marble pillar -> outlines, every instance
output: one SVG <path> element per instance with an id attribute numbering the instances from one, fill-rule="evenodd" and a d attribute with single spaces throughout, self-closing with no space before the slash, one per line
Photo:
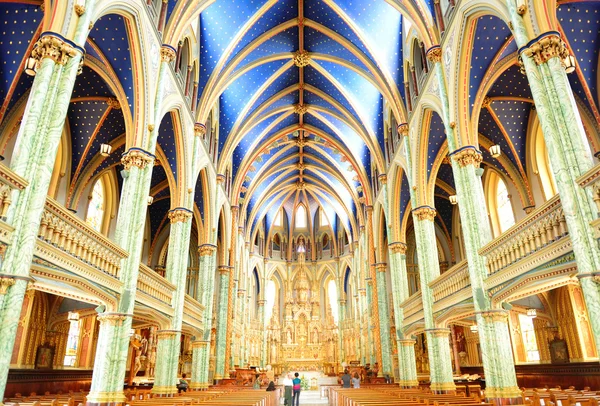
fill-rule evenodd
<path id="1" fill-rule="evenodd" d="M 233 367 L 231 353 L 231 348 L 233 332 L 233 324 L 235 300 L 234 292 L 237 288 L 237 284 L 234 276 L 238 273 L 235 267 L 236 263 L 237 254 L 236 250 L 237 246 L 238 216 L 238 206 L 231 206 L 232 227 L 231 238 L 229 257 L 230 274 L 227 289 L 227 313 L 226 326 L 225 349 L 224 359 L 225 361 L 224 378 L 230 378 L 229 370 Z"/>
<path id="2" fill-rule="evenodd" d="M 186 282 L 192 218 L 193 213 L 190 209 L 180 207 L 169 211 L 170 226 L 168 255 L 166 267 L 166 277 L 176 288 L 173 296 L 172 303 L 174 310 L 174 315 L 171 321 L 170 330 L 158 331 L 157 353 L 161 355 L 156 360 L 154 385 L 151 392 L 158 396 L 174 396 L 177 392 L 177 373 L 179 361 L 181 341 L 181 331 L 183 320 L 183 313 L 186 290 Z"/>
<path id="3" fill-rule="evenodd" d="M 37 64 L 37 73 L 32 86 L 20 127 L 11 164 L 11 169 L 30 183 L 24 190 L 13 190 L 11 199 L 14 203 L 10 206 L 6 221 L 14 227 L 0 270 L 3 278 L 0 306 L 0 399 L 2 399 L 8 375 L 11 356 L 17 331 L 20 312 L 29 278 L 29 272 L 57 152 L 77 73 L 85 51 L 79 46 L 55 33 L 45 32 L 41 36 L 31 54 Z"/>
<path id="4" fill-rule="evenodd" d="M 225 369 L 226 363 L 225 358 L 225 354 L 227 327 L 227 322 L 229 295 L 229 282 L 232 275 L 232 268 L 226 265 L 222 265 L 218 267 L 220 281 L 217 301 L 216 350 L 215 372 L 214 377 L 215 380 L 219 380 L 225 378 Z"/>
<path id="5" fill-rule="evenodd" d="M 456 389 L 453 379 L 451 357 L 449 343 L 449 329 L 437 327 L 433 316 L 433 293 L 428 284 L 440 275 L 434 225 L 434 219 L 436 215 L 436 210 L 428 206 L 420 206 L 412 210 L 416 241 L 421 287 L 424 317 L 430 367 L 431 390 L 437 393 L 442 393 Z"/>

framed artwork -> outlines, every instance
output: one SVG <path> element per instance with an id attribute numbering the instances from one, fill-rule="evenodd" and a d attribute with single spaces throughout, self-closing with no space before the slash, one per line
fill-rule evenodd
<path id="1" fill-rule="evenodd" d="M 54 348 L 48 345 L 49 344 L 45 344 L 38 347 L 36 354 L 35 365 L 35 369 L 52 369 L 53 365 L 54 352 Z"/>
<path id="2" fill-rule="evenodd" d="M 566 341 L 562 339 L 555 338 L 555 339 L 549 342 L 549 346 L 551 359 L 551 363 L 555 364 L 564 363 L 568 363 L 569 361 L 568 349 Z"/>

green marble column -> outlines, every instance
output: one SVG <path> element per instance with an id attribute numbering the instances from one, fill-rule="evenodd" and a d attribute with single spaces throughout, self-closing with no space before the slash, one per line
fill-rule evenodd
<path id="1" fill-rule="evenodd" d="M 29 277 L 29 272 L 57 152 L 77 73 L 85 51 L 79 46 L 55 33 L 46 32 L 41 35 L 31 55 L 37 62 L 37 73 L 32 86 L 22 120 L 11 164 L 11 169 L 30 183 L 23 191 L 14 190 L 11 197 L 13 202 L 7 215 L 7 221 L 14 229 L 1 266 L 2 284 L 0 307 L 0 400 L 4 392 L 22 305 Z M 78 27 L 90 20 L 86 16 L 78 23 Z"/>
<path id="2" fill-rule="evenodd" d="M 386 375 L 393 376 L 392 348 L 390 338 L 390 320 L 388 303 L 387 286 L 386 274 L 387 270 L 387 263 L 376 263 L 377 278 L 378 302 L 380 326 L 381 346 L 383 367 L 382 370 L 384 376 Z"/>
<path id="3" fill-rule="evenodd" d="M 261 346 L 260 355 L 260 367 L 265 369 L 266 365 L 266 357 L 267 359 L 266 348 L 267 346 L 265 333 L 266 327 L 265 322 L 266 324 L 265 317 L 265 305 L 266 301 L 262 298 L 257 301 L 258 307 L 258 317 L 259 321 L 263 327 L 263 337 L 262 341 L 263 345 Z M 261 297 L 262 295 L 262 289 L 261 291 Z"/>
<path id="4" fill-rule="evenodd" d="M 211 336 L 213 313 L 213 301 L 215 274 L 216 254 L 216 246 L 212 244 L 204 244 L 199 247 L 199 275 L 198 296 L 200 303 L 205 307 L 204 316 L 204 335 L 199 344 L 193 347 L 193 358 L 194 360 L 192 370 L 192 379 L 190 383 L 190 389 L 194 390 L 207 389 L 209 385 L 210 342 Z"/>
<path id="5" fill-rule="evenodd" d="M 137 287 L 137 281 L 141 259 L 147 208 L 147 197 L 149 193 L 155 157 L 153 153 L 158 135 L 158 125 L 150 125 L 149 134 L 146 140 L 149 150 L 133 147 L 124 154 L 121 161 L 124 167 L 124 179 L 119 207 L 115 237 L 115 242 L 130 254 L 122 261 L 120 278 L 123 283 L 123 288 L 115 315 L 126 318 L 116 323 L 103 323 L 100 327 L 91 387 L 87 400 L 87 406 L 112 405 L 125 401 L 123 393 L 123 384 L 125 377 L 127 356 L 129 345 L 129 333 L 131 326 Z M 161 48 L 161 62 L 157 79 L 154 119 L 155 124 L 160 120 L 158 107 L 163 97 L 165 75 L 171 61 L 175 58 L 175 51 L 166 45 Z"/>
<path id="6" fill-rule="evenodd" d="M 483 365 L 486 378 L 486 398 L 491 399 L 513 399 L 520 396 L 520 391 L 517 385 L 513 357 L 504 355 L 512 353 L 510 340 L 495 340 L 495 337 L 502 337 L 509 332 L 507 320 L 499 316 L 503 311 L 493 311 L 485 286 L 487 272 L 484 258 L 478 254 L 479 249 L 490 241 L 492 236 L 488 218 L 482 183 L 480 177 L 482 171 L 478 168 L 482 158 L 479 150 L 471 145 L 456 149 L 456 129 L 448 124 L 453 121 L 449 112 L 449 101 L 441 61 L 441 48 L 434 47 L 427 51 L 427 57 L 433 64 L 438 81 L 443 108 L 442 111 L 452 163 L 453 175 L 455 183 L 467 259 L 475 311 L 478 324 Z"/>
<path id="7" fill-rule="evenodd" d="M 427 339 L 430 370 L 431 390 L 438 393 L 455 390 L 455 385 L 453 379 L 452 367 L 449 343 L 449 329 L 437 328 L 433 315 L 433 293 L 428 284 L 440 275 L 434 225 L 434 219 L 436 215 L 436 210 L 428 206 L 421 206 L 413 209 L 413 216 L 420 276 L 423 307 L 425 326 L 425 331 Z"/>
<path id="8" fill-rule="evenodd" d="M 191 228 L 191 220 L 193 213 L 188 209 L 180 207 L 169 211 L 170 227 L 168 254 L 166 268 L 166 277 L 176 288 L 173 297 L 172 303 L 174 310 L 174 316 L 171 321 L 170 330 L 158 331 L 157 353 L 161 355 L 156 359 L 155 378 L 152 393 L 159 396 L 174 396 L 177 392 L 177 372 L 178 368 L 181 342 L 181 333 L 185 295 Z"/>
<path id="9" fill-rule="evenodd" d="M 518 14 L 515 3 L 507 2 L 516 43 L 520 47 L 519 54 L 522 70 L 526 73 L 549 154 L 552 158 L 552 169 L 561 201 L 577 263 L 578 273 L 589 315 L 590 322 L 597 348 L 600 348 L 600 286 L 593 278 L 600 268 L 600 253 L 589 223 L 597 218 L 595 206 L 589 191 L 583 189 L 576 183 L 576 179 L 592 167 L 593 162 L 586 144 L 587 140 L 579 111 L 562 62 L 569 52 L 559 33 L 551 31 L 530 40 L 522 16 Z"/>
<path id="10" fill-rule="evenodd" d="M 394 313 L 396 329 L 396 336 L 398 352 L 399 372 L 398 382 L 401 387 L 409 388 L 418 386 L 415 351 L 414 346 L 415 341 L 405 336 L 403 332 L 404 319 L 403 314 L 403 308 L 399 305 L 409 298 L 409 294 L 408 281 L 406 267 L 406 244 L 399 242 L 388 244 L 389 251 L 391 279 L 392 283 L 392 298 L 394 306 Z"/>
<path id="11" fill-rule="evenodd" d="M 216 353 L 215 370 L 214 380 L 220 380 L 225 378 L 225 361 L 227 325 L 228 304 L 229 292 L 229 281 L 231 277 L 232 271 L 231 267 L 224 265 L 218 266 L 219 276 L 219 287 L 217 307 Z"/>

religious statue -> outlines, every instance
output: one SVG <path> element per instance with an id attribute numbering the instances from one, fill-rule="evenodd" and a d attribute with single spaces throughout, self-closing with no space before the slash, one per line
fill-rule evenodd
<path id="1" fill-rule="evenodd" d="M 319 342 L 319 338 L 317 330 L 315 329 L 313 332 L 313 343 L 316 344 Z"/>
<path id="2" fill-rule="evenodd" d="M 271 345 L 271 361 L 272 363 L 276 363 L 277 361 L 277 342 L 274 340 L 272 340 Z"/>
<path id="3" fill-rule="evenodd" d="M 139 348 L 135 350 L 135 354 L 136 354 L 134 362 L 134 368 L 133 377 L 137 376 L 137 374 L 141 368 L 142 366 L 141 357 L 142 359 L 142 353 L 141 348 Z"/>
<path id="4" fill-rule="evenodd" d="M 291 330 L 288 329 L 287 332 L 287 344 L 292 344 L 292 337 Z"/>

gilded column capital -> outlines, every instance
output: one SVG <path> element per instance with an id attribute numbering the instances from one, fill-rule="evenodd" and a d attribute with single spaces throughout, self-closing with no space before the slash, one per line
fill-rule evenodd
<path id="1" fill-rule="evenodd" d="M 365 205 L 365 209 L 368 214 L 373 212 L 373 206 L 371 205 Z"/>
<path id="2" fill-rule="evenodd" d="M 168 217 L 169 219 L 171 224 L 179 222 L 183 222 L 184 223 L 186 222 L 192 217 L 193 213 L 188 209 L 180 207 L 178 207 L 168 212 Z"/>
<path id="3" fill-rule="evenodd" d="M 233 268 L 227 265 L 221 265 L 219 266 L 218 267 L 218 271 L 221 275 L 230 274 Z"/>
<path id="4" fill-rule="evenodd" d="M 196 340 L 191 342 L 192 349 L 197 349 L 206 348 L 208 343 L 207 341 L 201 340 Z"/>
<path id="5" fill-rule="evenodd" d="M 402 136 L 408 136 L 409 131 L 409 127 L 408 123 L 402 123 L 397 126 L 397 128 L 398 134 Z"/>
<path id="6" fill-rule="evenodd" d="M 413 346 L 416 344 L 416 340 L 414 339 L 400 339 L 396 342 L 402 346 Z"/>
<path id="7" fill-rule="evenodd" d="M 244 289 L 238 289 L 237 291 L 237 295 L 239 298 L 243 298 L 245 296 L 246 292 L 246 290 Z"/>
<path id="8" fill-rule="evenodd" d="M 457 162 L 461 167 L 465 167 L 469 165 L 473 165 L 478 168 L 483 159 L 482 154 L 476 147 L 472 146 L 465 146 L 450 153 L 449 156 Z"/>
<path id="9" fill-rule="evenodd" d="M 374 264 L 375 268 L 377 271 L 378 272 L 386 272 L 387 270 L 387 263 L 383 262 L 379 263 Z"/>
<path id="10" fill-rule="evenodd" d="M 557 57 L 562 61 L 569 56 L 569 52 L 565 43 L 561 38 L 560 33 L 556 31 L 549 31 L 542 34 L 528 43 L 519 50 L 520 63 L 523 68 L 522 59 L 523 55 L 533 59 L 538 66 L 545 63 L 552 58 Z"/>
<path id="11" fill-rule="evenodd" d="M 405 254 L 407 250 L 407 244 L 403 242 L 394 242 L 390 244 L 389 243 L 388 247 L 393 254 Z"/>
<path id="12" fill-rule="evenodd" d="M 364 288 L 359 288 L 358 290 L 361 296 L 366 296 L 366 289 Z"/>
<path id="13" fill-rule="evenodd" d="M 231 212 L 236 214 L 236 216 L 239 210 L 239 206 L 231 206 L 230 208 Z"/>
<path id="14" fill-rule="evenodd" d="M 308 51 L 304 50 L 300 50 L 293 53 L 293 60 L 296 67 L 305 67 L 309 65 L 310 63 L 310 59 L 311 59 L 309 54 Z"/>
<path id="15" fill-rule="evenodd" d="M 266 304 L 266 300 L 262 299 L 261 299 L 257 301 L 257 305 L 260 306 L 264 306 Z"/>
<path id="16" fill-rule="evenodd" d="M 132 317 L 132 314 L 120 313 L 105 313 L 107 312 L 97 315 L 97 319 L 99 323 L 111 326 L 117 326 L 115 327 L 121 326 L 128 317 Z"/>
<path id="17" fill-rule="evenodd" d="M 51 58 L 56 64 L 65 65 L 70 58 L 74 57 L 79 53 L 85 56 L 85 50 L 69 40 L 56 33 L 50 32 L 44 32 L 34 46 L 31 55 L 37 62 L 38 68 L 43 58 Z"/>
<path id="18" fill-rule="evenodd" d="M 181 331 L 179 330 L 158 330 L 156 334 L 158 339 L 172 339 L 176 337 L 177 335 L 181 333 Z"/>
<path id="19" fill-rule="evenodd" d="M 506 323 L 508 320 L 509 315 L 507 311 L 506 310 L 498 309 L 494 309 L 496 310 L 491 310 L 479 312 L 478 314 L 479 314 L 488 322 L 501 322 Z"/>
<path id="20" fill-rule="evenodd" d="M 378 177 L 379 181 L 383 184 L 386 184 L 387 182 L 387 175 L 385 174 L 380 174 Z"/>
<path id="21" fill-rule="evenodd" d="M 200 256 L 210 256 L 214 254 L 216 252 L 217 246 L 212 244 L 204 244 L 200 246 L 199 245 L 198 250 Z"/>
<path id="22" fill-rule="evenodd" d="M 216 180 L 218 184 L 222 184 L 224 183 L 226 178 L 224 174 L 217 174 L 216 176 Z"/>
<path id="23" fill-rule="evenodd" d="M 164 62 L 169 63 L 175 60 L 176 58 L 177 53 L 175 49 L 171 46 L 167 44 L 163 44 L 161 47 L 160 52 L 161 62 Z"/>
<path id="24" fill-rule="evenodd" d="M 149 164 L 153 163 L 156 158 L 154 155 L 140 148 L 131 148 L 122 155 L 121 162 L 126 170 L 128 170 L 132 167 L 136 167 L 140 169 L 144 169 Z"/>
<path id="25" fill-rule="evenodd" d="M 425 333 L 429 333 L 435 337 L 448 337 L 450 333 L 450 329 L 448 328 L 433 328 L 431 329 L 425 329 Z"/>
<path id="26" fill-rule="evenodd" d="M 440 45 L 434 45 L 426 51 L 426 56 L 428 60 L 435 64 L 441 62 L 442 56 L 442 50 Z"/>
<path id="27" fill-rule="evenodd" d="M 429 206 L 421 206 L 412 210 L 412 213 L 416 216 L 418 220 L 423 221 L 425 220 L 434 221 L 435 217 L 437 213 L 435 209 Z"/>
<path id="28" fill-rule="evenodd" d="M 200 136 L 204 137 L 207 131 L 206 125 L 205 125 L 201 123 L 195 123 L 194 126 L 194 135 L 196 136 Z"/>
<path id="29" fill-rule="evenodd" d="M 9 291 L 7 290 L 17 282 L 14 278 L 6 276 L 1 276 L 0 279 L 0 295 L 4 295 Z"/>

